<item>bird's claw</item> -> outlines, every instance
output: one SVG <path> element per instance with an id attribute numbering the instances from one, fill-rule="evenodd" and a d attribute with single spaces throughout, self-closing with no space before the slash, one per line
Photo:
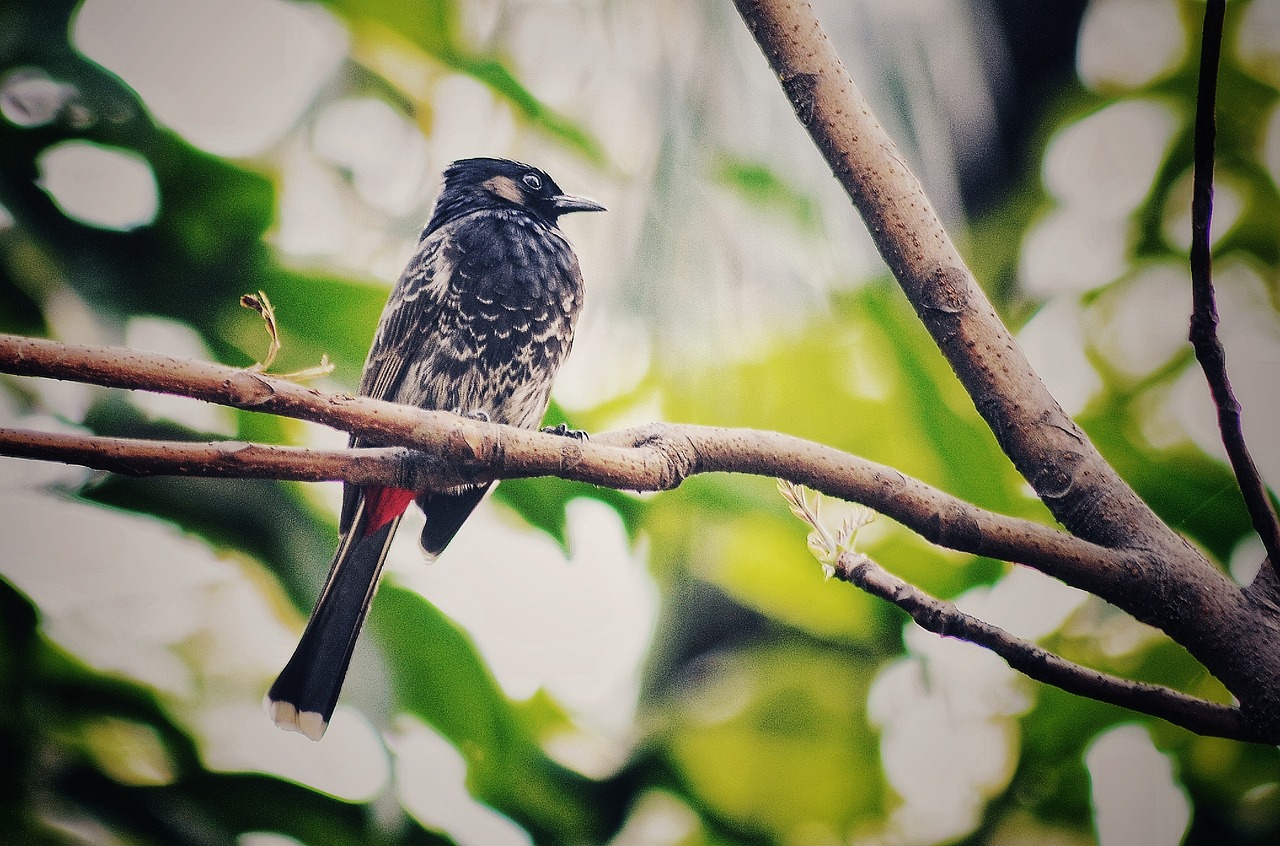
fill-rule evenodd
<path id="1" fill-rule="evenodd" d="M 589 440 L 589 434 L 584 430 L 580 430 L 570 429 L 567 424 L 563 422 L 555 426 L 544 427 L 540 430 L 544 433 L 563 437 L 567 437 L 582 441 Z"/>
<path id="2" fill-rule="evenodd" d="M 480 409 L 476 409 L 464 411 L 460 408 L 456 407 L 450 410 L 454 414 L 481 421 L 486 423 L 491 422 L 491 418 L 488 412 Z"/>

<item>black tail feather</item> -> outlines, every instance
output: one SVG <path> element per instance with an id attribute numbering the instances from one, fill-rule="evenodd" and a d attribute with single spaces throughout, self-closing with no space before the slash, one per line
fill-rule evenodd
<path id="1" fill-rule="evenodd" d="M 282 728 L 298 731 L 316 741 L 322 736 L 335 708 L 363 621 L 373 597 L 381 570 L 399 519 L 394 520 L 368 535 L 363 535 L 364 515 L 360 507 L 350 529 L 340 543 L 323 590 L 294 654 L 267 694 L 267 704 L 274 722 Z"/>
<path id="2" fill-rule="evenodd" d="M 430 556 L 438 556 L 461 528 L 463 524 L 491 487 L 487 484 L 455 493 L 422 493 L 416 501 L 427 518 L 420 538 L 421 549 Z"/>

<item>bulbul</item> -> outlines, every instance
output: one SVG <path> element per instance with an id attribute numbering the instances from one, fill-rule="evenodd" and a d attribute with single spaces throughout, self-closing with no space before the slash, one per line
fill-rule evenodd
<path id="1" fill-rule="evenodd" d="M 583 298 L 583 280 L 576 255 L 557 224 L 561 214 L 605 210 L 596 202 L 565 194 L 546 173 L 530 165 L 502 159 L 475 158 L 456 161 L 444 170 L 443 187 L 415 253 L 391 293 L 380 320 L 361 378 L 359 394 L 427 409 L 446 410 L 525 428 L 538 426 L 548 406 L 553 379 L 569 351 Z M 489 484 L 423 491 L 346 485 L 340 521 L 341 537 L 323 590 L 293 656 L 266 695 L 269 712 L 276 725 L 319 740 L 327 728 L 395 530 L 409 504 L 415 501 L 427 517 L 420 544 L 429 561 L 441 553 L 485 494 Z"/>

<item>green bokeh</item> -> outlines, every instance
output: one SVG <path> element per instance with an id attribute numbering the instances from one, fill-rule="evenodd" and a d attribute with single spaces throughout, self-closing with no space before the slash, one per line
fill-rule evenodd
<path id="1" fill-rule="evenodd" d="M 645 498 L 554 479 L 509 481 L 497 489 L 501 502 L 565 547 L 568 502 L 592 497 L 618 512 L 630 540 L 643 545 L 663 602 L 629 758 L 607 777 L 587 778 L 552 757 L 545 742 L 573 720 L 545 690 L 524 703 L 508 701 L 465 631 L 414 593 L 393 583 L 381 588 L 370 620 L 376 676 L 388 686 L 389 711 L 411 714 L 436 730 L 463 754 L 473 795 L 521 825 L 539 843 L 607 843 L 648 796 L 679 802 L 696 820 L 684 844 L 819 844 L 879 832 L 898 800 L 884 775 L 878 731 L 868 723 L 866 700 L 877 673 L 905 654 L 902 614 L 846 585 L 827 580 L 805 547 L 805 532 L 767 479 L 699 476 L 675 491 Z M 219 361 L 243 367 L 263 357 L 267 340 L 259 317 L 237 305 L 241 293 L 265 290 L 277 309 L 284 349 L 276 370 L 300 370 L 327 356 L 337 367 L 325 388 L 352 389 L 388 288 L 359 274 L 294 266 L 280 257 L 265 239 L 279 215 L 279 174 L 201 152 L 153 121 L 135 92 L 67 44 L 71 2 L 0 4 L 0 71 L 37 66 L 112 117 L 81 128 L 62 122 L 26 129 L 0 119 L 0 202 L 15 224 L 0 232 L 0 330 L 48 335 L 55 294 L 70 290 L 87 306 L 109 340 L 120 341 L 128 318 L 149 314 L 190 325 Z M 269 829 L 311 844 L 449 842 L 406 818 L 393 797 L 350 804 L 273 776 L 211 772 L 201 763 L 195 740 L 155 691 L 92 670 L 55 646 L 41 628 L 41 608 L 0 580 L 0 828 L 24 843 L 79 842 L 50 824 L 54 805 L 128 843 L 233 843 L 241 833 Z M 1048 523 L 897 289 L 880 278 L 832 295 L 801 323 L 763 337 L 750 357 L 713 356 L 691 363 L 659 352 L 638 387 L 595 408 L 553 411 L 548 421 L 590 425 L 642 407 L 679 422 L 763 428 L 809 438 L 890 465 L 987 509 Z M 1030 818 L 1049 831 L 1086 840 L 1094 833 L 1084 753 L 1101 731 L 1138 721 L 1171 759 L 1195 809 L 1189 843 L 1273 843 L 1280 837 L 1280 762 L 1274 749 L 1199 737 L 1117 708 L 1031 684 L 1032 702 L 1017 723 L 1016 768 L 966 842 L 985 842 L 1008 821 Z M 254 561 L 303 614 L 315 597 L 336 533 L 333 518 L 294 484 L 110 477 L 69 495 L 172 522 L 224 553 Z M 1102 367 L 1103 387 L 1079 419 L 1106 457 L 1168 523 L 1224 564 L 1250 532 L 1228 469 L 1187 442 L 1157 449 L 1141 435 L 1151 399 L 1193 365 L 1183 354 L 1138 384 Z M 440 69 L 482 82 L 540 142 L 603 172 L 625 171 L 583 121 L 548 105 L 521 81 L 509 57 L 467 44 L 460 3 L 336 0 L 328 4 L 360 38 L 412 48 Z M 1024 234 L 1054 202 L 1040 185 L 1039 158 L 1053 131 L 1120 99 L 1156 96 L 1186 119 L 1191 113 L 1194 55 L 1176 73 L 1136 91 L 1103 95 L 1065 83 L 1050 99 L 1031 156 L 1009 194 L 958 238 L 1000 311 L 1016 329 L 1041 306 L 1017 287 L 1016 268 Z M 1258 157 L 1263 129 L 1280 93 L 1247 73 L 1228 49 L 1222 77 L 1219 175 L 1245 190 L 1246 210 L 1216 252 L 1254 267 L 1274 300 L 1280 273 L 1280 194 Z M 67 217 L 35 182 L 39 152 L 69 137 L 133 151 L 151 164 L 162 200 L 158 219 L 127 234 L 96 229 Z M 1116 655 L 1099 646 L 1115 611 L 1094 602 L 1045 644 L 1092 667 L 1222 700 L 1226 694 L 1184 651 L 1156 635 Z M 780 165 L 726 148 L 702 151 L 703 180 L 736 203 L 813 242 L 823 238 L 825 208 Z M 860 548 L 894 573 L 942 598 L 999 580 L 1009 565 L 938 550 L 882 517 Z M 1186 127 L 1175 138 L 1142 207 L 1128 220 L 1131 264 L 1182 259 L 1163 237 L 1165 205 L 1192 158 Z M 130 726 L 172 770 L 166 784 L 129 784 L 90 742 L 101 725 Z M 81 422 L 93 432 L 120 436 L 207 439 L 209 435 L 145 417 L 125 398 L 103 393 Z M 297 443 L 302 427 L 258 414 L 236 412 L 234 437 L 262 442 Z M 35 402 L 19 382 L 1 385 L 17 408 Z M 1229 36 L 1248 3 L 1230 3 Z M 1185 0 L 1182 14 L 1193 23 L 1204 6 Z"/>

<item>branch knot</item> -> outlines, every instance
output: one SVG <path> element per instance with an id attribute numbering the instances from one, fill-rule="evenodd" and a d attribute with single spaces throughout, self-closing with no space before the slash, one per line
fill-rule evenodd
<path id="1" fill-rule="evenodd" d="M 257 373 L 248 370 L 244 370 L 224 380 L 223 385 L 228 397 L 237 407 L 246 408 L 251 408 L 262 405 L 271 401 L 275 395 L 276 391 L 269 381 L 263 378 Z"/>
<path id="2" fill-rule="evenodd" d="M 634 446 L 649 449 L 656 453 L 660 462 L 655 490 L 670 490 L 679 486 L 685 478 L 697 472 L 698 462 L 698 454 L 696 446 L 688 436 L 674 436 L 661 424 L 654 424 L 643 429 Z"/>

